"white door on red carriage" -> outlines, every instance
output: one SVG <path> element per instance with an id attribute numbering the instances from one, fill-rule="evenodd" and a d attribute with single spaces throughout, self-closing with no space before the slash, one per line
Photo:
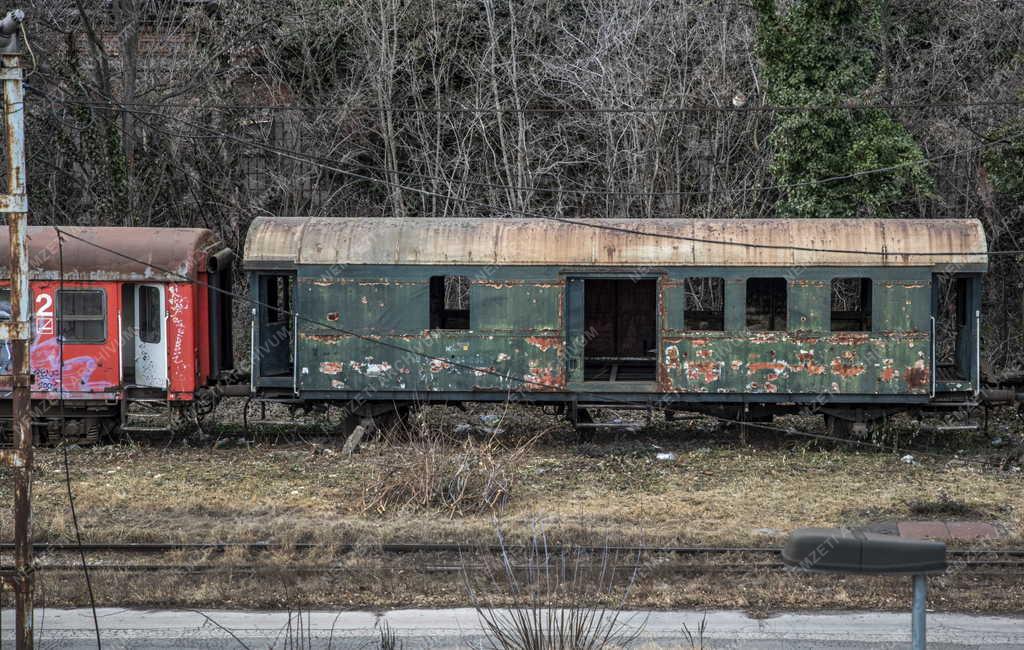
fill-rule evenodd
<path id="1" fill-rule="evenodd" d="M 158 284 L 141 284 L 135 286 L 134 321 L 136 325 L 135 339 L 135 385 L 149 387 L 168 388 L 168 368 L 166 334 L 166 312 L 163 286 Z"/>

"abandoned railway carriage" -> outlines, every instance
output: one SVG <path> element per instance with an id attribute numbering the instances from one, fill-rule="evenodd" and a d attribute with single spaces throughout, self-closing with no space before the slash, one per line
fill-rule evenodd
<path id="1" fill-rule="evenodd" d="M 261 218 L 254 221 L 246 243 L 245 264 L 255 302 L 252 341 L 252 389 L 258 398 L 310 403 L 340 400 L 371 414 L 374 409 L 433 401 L 517 400 L 561 404 L 574 422 L 586 421 L 588 407 L 626 404 L 670 410 L 698 410 L 755 419 L 814 405 L 838 427 L 861 426 L 893 410 L 950 407 L 973 402 L 979 389 L 980 279 L 987 266 L 985 234 L 977 220 L 589 220 L 582 224 L 538 219 L 375 219 Z"/>
<path id="2" fill-rule="evenodd" d="M 92 440 L 119 427 L 125 430 L 165 430 L 170 425 L 173 407 L 191 404 L 199 392 L 232 366 L 230 302 L 208 285 L 230 287 L 232 254 L 208 230 L 194 229 L 62 227 L 63 237 L 52 227 L 29 227 L 28 234 L 33 337 L 31 345 L 33 420 L 38 441 L 55 435 Z M 10 319 L 9 239 L 6 227 L 0 230 L 0 319 Z M 11 415 L 10 382 L 0 384 L 0 418 L 9 422 Z M 0 351 L 0 373 L 9 373 L 9 346 L 5 340 Z"/>

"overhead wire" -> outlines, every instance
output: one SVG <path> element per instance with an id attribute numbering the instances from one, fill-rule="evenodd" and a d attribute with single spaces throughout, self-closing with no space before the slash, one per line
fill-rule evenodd
<path id="1" fill-rule="evenodd" d="M 978 100 L 972 101 L 870 103 L 846 103 L 807 105 L 724 105 L 710 104 L 669 106 L 552 106 L 536 107 L 452 106 L 438 107 L 416 106 L 378 106 L 334 104 L 225 104 L 126 102 L 121 105 L 130 108 L 164 108 L 206 110 L 248 110 L 386 113 L 463 114 L 561 114 L 565 113 L 626 114 L 661 113 L 789 113 L 874 110 L 908 110 L 974 108 L 1024 107 L 1024 100 Z M 71 101 L 102 107 L 108 106 L 108 102 L 95 100 L 70 98 Z"/>
<path id="2" fill-rule="evenodd" d="M 1024 250 L 1008 250 L 979 252 L 957 251 L 892 251 L 862 250 L 754 242 L 731 241 L 643 230 L 612 224 L 550 215 L 531 211 L 508 208 L 497 209 L 485 202 L 382 179 L 339 167 L 318 157 L 243 138 L 171 115 L 161 113 L 131 111 L 136 115 L 140 114 L 171 119 L 188 126 L 246 146 L 258 148 L 283 157 L 310 164 L 354 178 L 445 200 L 457 202 L 495 212 L 558 222 L 576 226 L 634 235 L 720 246 L 734 246 L 753 249 L 845 254 L 874 257 L 927 257 L 961 255 L 968 257 L 982 257 L 992 255 L 1022 255 Z M 864 170 L 813 181 L 772 186 L 762 186 L 759 190 L 792 188 L 831 182 L 884 172 L 964 154 L 1011 142 L 1012 138 L 1024 136 L 1024 130 L 990 142 L 923 160 Z M 69 100 L 51 98 L 56 102 L 75 103 Z M 189 134 L 177 134 L 181 137 L 189 137 Z"/>
<path id="3" fill-rule="evenodd" d="M 102 644 L 99 624 L 91 578 L 82 542 L 81 533 L 72 488 L 68 452 L 66 440 L 62 440 L 61 444 L 67 496 L 71 513 L 76 542 L 80 556 L 80 563 L 86 584 L 95 631 L 97 650 L 102 650 Z M 61 295 L 64 291 L 65 279 L 62 230 L 55 228 L 57 234 L 59 283 L 56 299 L 57 307 L 57 322 L 54 329 L 57 336 L 59 349 L 58 370 L 60 419 L 62 439 L 66 433 L 64 373 L 64 301 Z"/>
<path id="4" fill-rule="evenodd" d="M 659 191 L 609 190 L 532 186 L 521 186 L 436 176 L 419 173 L 359 164 L 360 169 L 368 169 L 384 174 L 398 174 L 446 184 L 455 184 L 518 192 L 533 192 L 543 194 L 580 194 L 598 196 L 623 196 L 668 197 L 777 191 L 827 184 L 929 164 L 938 161 L 998 145 L 1011 143 L 1013 139 L 1024 136 L 1024 131 L 1009 134 L 982 144 L 939 155 L 887 166 L 865 169 L 818 179 L 781 184 L 739 187 L 728 187 L 715 190 L 674 190 Z M 169 118 L 193 128 L 199 128 L 211 134 L 211 138 L 230 138 L 236 141 L 245 140 L 223 131 L 218 131 L 189 121 L 178 116 L 150 111 L 140 111 L 132 107 L 138 105 L 110 100 L 105 102 L 91 101 L 86 102 L 65 98 L 54 98 L 37 89 L 31 89 L 58 103 L 122 109 L 137 115 L 150 115 L 156 117 Z M 251 140 L 246 143 L 252 146 L 275 150 L 282 154 L 296 152 Z M 151 128 L 170 136 L 193 138 L 193 134 L 173 133 L 149 123 Z M 328 165 L 334 162 L 328 159 L 303 153 L 306 162 L 322 162 Z M 420 193 L 428 191 L 390 181 L 384 181 L 394 187 Z M 436 197 L 465 202 L 461 197 L 432 193 Z M 339 173 L 347 173 L 340 170 L 332 169 Z"/>

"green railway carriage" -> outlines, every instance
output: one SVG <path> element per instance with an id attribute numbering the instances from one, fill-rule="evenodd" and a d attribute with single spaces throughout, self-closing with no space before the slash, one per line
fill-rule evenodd
<path id="1" fill-rule="evenodd" d="M 255 308 L 252 335 L 252 388 L 257 397 L 303 403 L 341 402 L 367 409 L 383 404 L 509 400 L 564 405 L 571 418 L 588 405 L 626 404 L 667 409 L 768 415 L 813 405 L 843 421 L 868 420 L 893 409 L 953 407 L 974 402 L 979 388 L 980 280 L 987 266 L 985 234 L 979 221 L 842 219 L 796 220 L 634 220 L 258 218 L 249 230 L 244 257 Z"/>

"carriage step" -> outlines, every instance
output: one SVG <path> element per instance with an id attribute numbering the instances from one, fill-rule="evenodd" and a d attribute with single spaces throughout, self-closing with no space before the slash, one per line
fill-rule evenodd
<path id="1" fill-rule="evenodd" d="M 173 428 L 173 414 L 170 402 L 165 395 L 161 397 L 133 397 L 122 401 L 121 430 L 129 432 L 149 433 L 166 432 Z"/>
<path id="2" fill-rule="evenodd" d="M 981 428 L 979 424 L 975 423 L 969 423 L 957 425 L 933 425 L 925 424 L 921 425 L 920 430 L 926 433 L 949 433 L 958 432 L 979 431 Z"/>
<path id="3" fill-rule="evenodd" d="M 580 429 L 590 429 L 613 428 L 628 429 L 637 430 L 641 429 L 643 425 L 639 423 L 627 422 L 581 422 L 575 424 L 575 428 Z"/>

